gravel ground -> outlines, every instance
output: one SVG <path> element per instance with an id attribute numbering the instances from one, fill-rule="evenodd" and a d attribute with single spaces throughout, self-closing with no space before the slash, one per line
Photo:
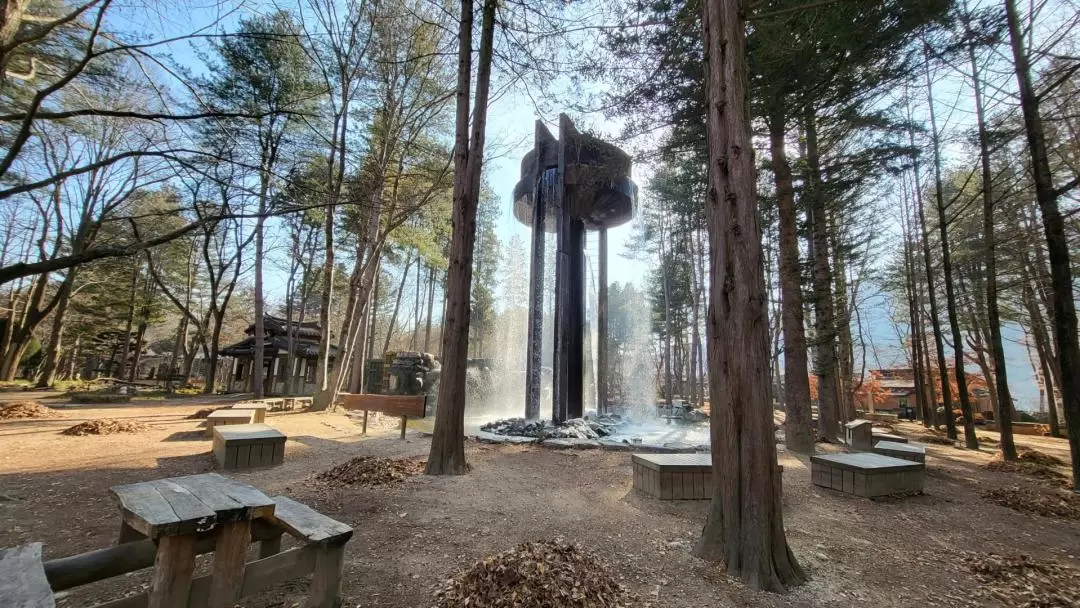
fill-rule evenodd
<path id="1" fill-rule="evenodd" d="M 972 598 L 981 585 L 958 552 L 1028 554 L 1034 559 L 1080 567 L 1080 522 L 1025 514 L 990 503 L 980 495 L 990 489 L 1016 486 L 1050 492 L 1046 483 L 1017 474 L 984 469 L 992 454 L 931 445 L 925 495 L 896 501 L 870 501 L 811 486 L 807 459 L 783 453 L 785 522 L 794 552 L 811 577 L 809 583 L 783 596 L 750 591 L 690 553 L 704 518 L 705 502 L 658 502 L 633 494 L 629 454 L 619 452 L 554 450 L 533 446 L 467 444 L 471 474 L 450 478 L 411 477 L 400 483 L 378 486 L 336 486 L 316 481 L 314 475 L 358 456 L 426 458 L 429 441 L 412 430 L 405 441 L 397 440 L 396 419 L 371 422 L 368 437 L 359 436 L 359 424 L 338 413 L 272 413 L 266 421 L 289 435 L 283 467 L 232 476 L 272 494 L 284 493 L 357 528 L 348 547 L 344 591 L 346 606 L 416 608 L 434 605 L 433 590 L 462 567 L 523 542 L 562 538 L 594 550 L 646 605 L 660 607 L 734 606 L 853 607 L 996 605 Z M 119 520 L 107 490 L 112 485 L 208 471 L 214 466 L 197 420 L 184 419 L 201 406 L 193 402 L 150 407 L 80 408 L 57 420 L 0 421 L 0 547 L 32 541 L 44 542 L 46 558 L 61 557 L 113 544 Z M 146 571 L 86 586 L 60 598 L 61 607 L 90 605 L 137 590 L 147 580 Z M 58 434 L 78 421 L 104 417 L 138 420 L 152 429 L 137 435 L 71 437 Z M 306 581 L 284 583 L 241 604 L 249 608 L 290 607 L 305 596 Z M 1059 457 L 1069 457 L 1064 440 L 1018 436 L 1018 442 Z M 904 424 L 896 430 L 910 432 L 916 427 Z"/>

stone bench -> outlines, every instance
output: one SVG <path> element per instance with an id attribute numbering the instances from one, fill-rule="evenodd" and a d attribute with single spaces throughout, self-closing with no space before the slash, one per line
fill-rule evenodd
<path id="1" fill-rule="evenodd" d="M 648 496 L 662 500 L 706 500 L 711 498 L 712 490 L 712 456 L 706 452 L 695 454 L 632 454 L 634 489 Z"/>
<path id="2" fill-rule="evenodd" d="M 213 451 L 215 458 L 221 467 L 228 470 L 275 466 L 283 463 L 286 435 L 266 424 L 243 424 L 239 425 L 218 426 L 214 428 Z"/>
<path id="3" fill-rule="evenodd" d="M 205 424 L 207 436 L 214 438 L 214 427 L 225 425 L 242 425 L 251 424 L 255 421 L 256 411 L 251 409 L 244 409 L 222 408 L 210 413 L 205 420 Z"/>
<path id="4" fill-rule="evenodd" d="M 874 444 L 873 452 L 882 455 L 905 460 L 921 463 L 925 463 L 926 452 L 925 447 L 917 444 L 903 443 L 888 441 L 879 441 Z"/>
<path id="5" fill-rule="evenodd" d="M 812 484 L 863 497 L 872 497 L 922 491 L 926 465 L 908 460 L 904 460 L 870 452 L 861 453 L 816 455 L 812 457 Z"/>

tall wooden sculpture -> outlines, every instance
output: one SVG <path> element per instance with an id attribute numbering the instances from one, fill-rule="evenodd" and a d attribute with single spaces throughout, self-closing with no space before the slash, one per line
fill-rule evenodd
<path id="1" fill-rule="evenodd" d="M 514 216 L 532 229 L 533 239 L 531 252 L 526 384 L 526 418 L 535 419 L 540 415 L 543 328 L 544 264 L 545 232 L 555 232 L 556 247 L 553 379 L 553 419 L 557 424 L 583 415 L 583 379 L 585 300 L 585 243 L 587 230 L 600 231 L 600 283 L 606 283 L 606 230 L 632 220 L 637 208 L 637 187 L 630 178 L 631 160 L 625 152 L 592 136 L 578 132 L 566 115 L 560 115 L 558 139 L 538 120 L 535 129 L 535 147 L 521 161 L 521 178 L 514 190 Z M 606 407 L 607 315 L 607 284 L 599 286 L 598 309 L 597 405 L 602 413 Z"/>

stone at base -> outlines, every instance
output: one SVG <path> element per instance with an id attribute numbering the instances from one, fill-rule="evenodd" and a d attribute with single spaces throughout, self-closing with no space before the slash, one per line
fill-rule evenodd
<path id="1" fill-rule="evenodd" d="M 922 492 L 926 467 L 923 464 L 873 453 L 862 453 L 817 455 L 811 457 L 812 469 L 812 481 L 814 485 L 864 497 L 871 497 Z"/>

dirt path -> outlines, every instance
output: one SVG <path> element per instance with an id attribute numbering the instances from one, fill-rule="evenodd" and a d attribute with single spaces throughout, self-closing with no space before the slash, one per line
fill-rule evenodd
<path id="1" fill-rule="evenodd" d="M 812 578 L 808 584 L 784 596 L 752 592 L 690 554 L 707 506 L 702 502 L 657 502 L 633 494 L 628 454 L 597 451 L 557 451 L 534 446 L 468 445 L 471 474 L 452 478 L 415 477 L 395 487 L 330 487 L 313 479 L 314 474 L 359 455 L 426 457 L 428 441 L 412 431 L 406 441 L 397 440 L 393 419 L 375 425 L 372 437 L 360 437 L 359 426 L 340 414 L 272 414 L 267 421 L 289 435 L 285 466 L 233 476 L 273 494 L 285 493 L 357 528 L 348 548 L 345 586 L 346 606 L 413 608 L 430 606 L 433 587 L 474 560 L 524 541 L 562 537 L 596 550 L 647 605 L 670 607 L 727 606 L 957 606 L 979 585 L 956 556 L 957 551 L 1023 552 L 1080 566 L 1080 522 L 1026 515 L 986 502 L 979 494 L 984 488 L 1034 483 L 1015 474 L 990 472 L 980 467 L 992 455 L 938 446 L 929 447 L 926 495 L 898 501 L 867 501 L 811 486 L 806 460 L 783 453 L 785 524 L 795 553 Z M 48 558 L 103 547 L 113 542 L 119 521 L 107 491 L 112 485 L 212 470 L 208 441 L 200 436 L 197 421 L 183 418 L 196 408 L 158 407 L 68 410 L 63 419 L 0 422 L 0 547 L 31 541 L 43 541 Z M 134 417 L 153 426 L 147 434 L 68 438 L 57 433 L 81 419 L 105 417 Z M 88 586 L 60 599 L 59 606 L 82 606 L 123 595 L 145 583 L 145 572 Z M 250 608 L 288 607 L 302 598 L 307 584 L 297 580 L 243 603 Z M 1043 451 L 1067 449 L 1062 441 L 1032 438 Z"/>

